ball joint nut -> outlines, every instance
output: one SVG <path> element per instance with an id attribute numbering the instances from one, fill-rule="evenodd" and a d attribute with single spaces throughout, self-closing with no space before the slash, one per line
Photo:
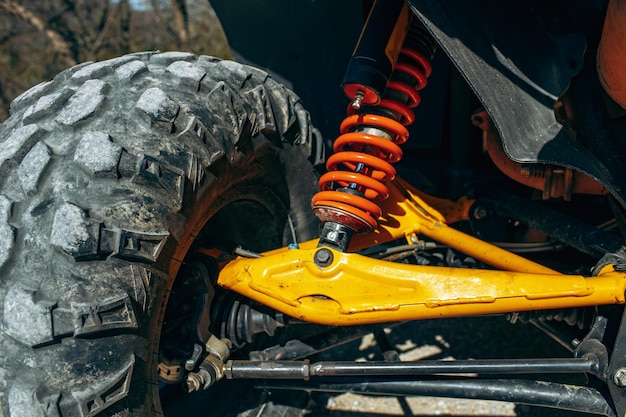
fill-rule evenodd
<path id="1" fill-rule="evenodd" d="M 220 360 L 209 355 L 200 365 L 199 371 L 187 374 L 186 382 L 187 390 L 189 393 L 202 390 L 206 390 L 223 376 L 223 365 Z"/>
<path id="2" fill-rule="evenodd" d="M 332 263 L 334 259 L 333 254 L 329 249 L 325 248 L 320 248 L 322 249 L 317 250 L 314 256 L 314 261 L 317 266 L 322 267 L 326 267 L 332 264 Z"/>
<path id="3" fill-rule="evenodd" d="M 209 386 L 213 383 L 213 379 L 208 371 L 204 369 L 201 369 L 197 372 L 189 373 L 186 382 L 187 392 L 190 393 L 194 392 L 199 391 L 205 387 L 205 386 Z"/>

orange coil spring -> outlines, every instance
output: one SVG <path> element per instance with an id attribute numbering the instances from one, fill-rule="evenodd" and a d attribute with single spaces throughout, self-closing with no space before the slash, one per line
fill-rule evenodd
<path id="1" fill-rule="evenodd" d="M 380 207 L 374 202 L 386 199 L 390 193 L 384 182 L 395 179 L 396 171 L 391 164 L 399 161 L 402 157 L 402 151 L 399 146 L 408 140 L 407 126 L 415 120 L 413 109 L 420 103 L 419 90 L 425 87 L 431 68 L 429 60 L 419 53 L 403 47 L 401 57 L 395 68 L 394 74 L 403 73 L 405 78 L 413 80 L 413 85 L 395 79 L 388 83 L 387 91 L 392 90 L 407 98 L 404 103 L 394 98 L 383 98 L 376 107 L 387 109 L 398 115 L 398 121 L 386 116 L 371 114 L 350 114 L 340 125 L 340 135 L 334 142 L 334 153 L 328 160 L 326 166 L 328 172 L 319 179 L 320 191 L 312 199 L 313 209 L 322 221 L 333 221 L 352 228 L 357 232 L 375 229 L 377 225 L 377 219 L 382 213 Z M 360 127 L 374 128 L 389 133 L 391 139 L 363 131 L 355 131 Z M 355 189 L 358 194 L 333 189 L 333 183 L 345 189 Z"/>

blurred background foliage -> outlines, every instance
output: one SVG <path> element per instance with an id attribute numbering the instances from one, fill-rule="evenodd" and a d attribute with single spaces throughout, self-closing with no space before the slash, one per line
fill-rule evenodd
<path id="1" fill-rule="evenodd" d="M 208 0 L 0 0 L 0 122 L 8 117 L 9 103 L 19 94 L 42 81 L 49 80 L 62 70 L 78 63 L 106 59 L 132 52 L 151 50 L 181 50 L 225 58 L 229 58 L 229 51 L 222 28 Z"/>

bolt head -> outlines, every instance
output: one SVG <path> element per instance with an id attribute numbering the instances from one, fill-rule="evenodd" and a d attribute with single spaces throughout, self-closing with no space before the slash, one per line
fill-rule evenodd
<path id="1" fill-rule="evenodd" d="M 328 249 L 324 248 L 320 248 L 315 254 L 314 257 L 314 261 L 317 265 L 321 267 L 325 267 L 329 265 L 333 262 L 333 256 L 332 252 Z"/>

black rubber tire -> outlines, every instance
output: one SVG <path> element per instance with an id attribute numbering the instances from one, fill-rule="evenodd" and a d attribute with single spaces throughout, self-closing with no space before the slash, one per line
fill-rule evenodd
<path id="1" fill-rule="evenodd" d="M 228 61 L 184 53 L 138 53 L 107 61 L 79 65 L 26 92 L 12 103 L 12 115 L 0 129 L 0 416 L 132 416 L 161 415 L 156 377 L 156 365 L 161 321 L 173 279 L 196 237 L 213 233 L 202 229 L 208 219 L 234 201 L 245 201 L 238 209 L 221 215 L 228 227 L 219 227 L 220 238 L 246 244 L 250 250 L 259 251 L 317 235 L 319 225 L 310 213 L 310 197 L 316 190 L 316 176 L 312 167 L 319 145 L 298 97 L 260 70 Z M 260 219 L 273 218 L 277 221 L 259 225 L 254 210 L 266 210 Z"/>

